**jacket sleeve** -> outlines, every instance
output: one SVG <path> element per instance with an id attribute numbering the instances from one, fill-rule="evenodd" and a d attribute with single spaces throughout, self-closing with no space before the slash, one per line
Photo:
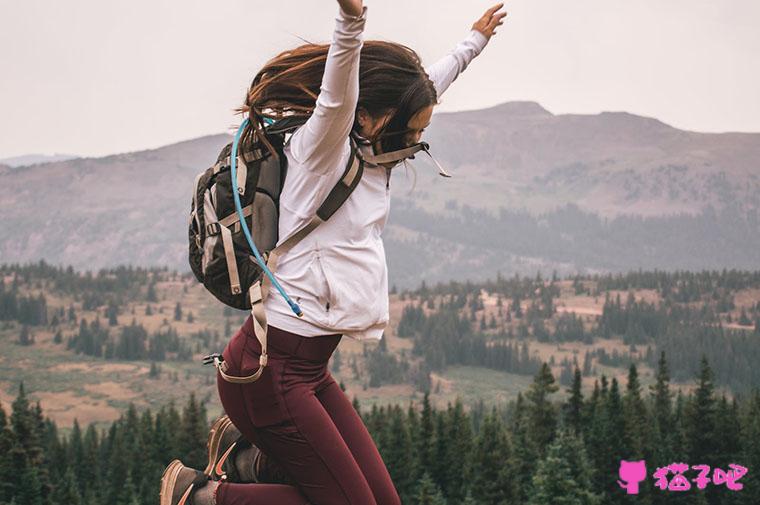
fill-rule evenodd
<path id="1" fill-rule="evenodd" d="M 345 151 L 349 149 L 348 137 L 354 122 L 354 116 L 359 94 L 359 68 L 360 54 L 363 43 L 363 30 L 366 18 L 367 7 L 365 5 L 359 17 L 350 16 L 339 9 L 332 41 L 328 52 L 320 90 L 313 113 L 306 123 L 294 133 L 290 141 L 291 156 L 307 169 L 323 175 L 332 170 L 342 170 L 346 167 L 336 165 Z"/>
<path id="2" fill-rule="evenodd" d="M 441 96 L 455 79 L 466 69 L 469 64 L 483 49 L 489 40 L 479 31 L 473 29 L 465 39 L 456 45 L 456 47 L 445 56 L 426 69 L 428 75 L 435 85 L 439 101 Z"/>

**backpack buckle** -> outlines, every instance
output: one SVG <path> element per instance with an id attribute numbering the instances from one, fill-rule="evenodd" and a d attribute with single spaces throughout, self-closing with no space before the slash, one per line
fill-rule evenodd
<path id="1" fill-rule="evenodd" d="M 206 231 L 207 235 L 212 236 L 218 235 L 221 231 L 221 226 L 219 222 L 211 222 L 213 223 L 208 223 L 206 226 Z"/>

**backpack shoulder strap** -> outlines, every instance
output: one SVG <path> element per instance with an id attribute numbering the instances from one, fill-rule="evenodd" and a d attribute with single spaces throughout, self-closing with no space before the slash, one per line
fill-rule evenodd
<path id="1" fill-rule="evenodd" d="M 328 220 L 345 202 L 359 183 L 364 169 L 364 160 L 357 154 L 358 148 L 354 140 L 350 139 L 351 151 L 347 165 L 342 176 L 330 192 L 309 223 L 295 232 L 269 253 L 267 264 L 273 272 L 276 267 L 277 258 L 292 248 L 321 223 Z"/>
<path id="2" fill-rule="evenodd" d="M 333 214 L 348 198 L 358 184 L 363 173 L 364 163 L 361 157 L 357 155 L 358 148 L 354 140 L 350 139 L 351 152 L 347 166 L 341 178 L 332 190 L 309 223 L 291 235 L 282 243 L 265 255 L 267 265 L 274 273 L 280 256 L 288 251 Z M 269 276 L 263 275 L 261 279 L 249 287 L 249 297 L 253 318 L 254 333 L 261 345 L 260 365 L 256 372 L 246 377 L 239 377 L 227 375 L 216 360 L 215 362 L 223 378 L 229 382 L 240 383 L 246 383 L 258 380 L 267 364 L 268 359 L 267 350 L 267 341 L 268 327 L 266 315 L 263 304 L 269 294 L 270 286 Z"/>
<path id="3" fill-rule="evenodd" d="M 269 252 L 264 254 L 264 259 L 270 271 L 276 271 L 278 261 L 280 256 L 290 250 L 320 224 L 328 219 L 345 203 L 360 181 L 364 170 L 364 161 L 359 154 L 357 145 L 354 139 L 349 136 L 350 153 L 348 162 L 340 179 L 332 189 L 309 223 L 298 230 Z M 268 325 L 263 301 L 267 298 L 271 286 L 269 275 L 263 275 L 248 288 L 248 298 L 250 302 L 254 332 L 261 345 L 261 354 L 259 358 L 259 367 L 253 374 L 243 377 L 226 374 L 227 367 L 217 356 L 213 361 L 224 380 L 233 383 L 250 383 L 259 379 L 268 363 L 267 344 Z M 292 124 L 283 130 L 272 131 L 268 129 L 267 134 L 281 134 L 292 129 Z M 299 318 L 303 313 L 298 313 Z"/>

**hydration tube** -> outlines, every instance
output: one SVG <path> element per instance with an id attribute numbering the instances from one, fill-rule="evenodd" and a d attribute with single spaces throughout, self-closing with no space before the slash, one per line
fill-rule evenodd
<path id="1" fill-rule="evenodd" d="M 231 178 L 231 182 L 233 197 L 240 224 L 246 239 L 264 273 L 268 276 L 271 282 L 283 297 L 293 311 L 298 317 L 302 317 L 303 313 L 299 306 L 287 295 L 281 286 L 274 277 L 264 261 L 254 243 L 246 223 L 237 189 L 237 177 L 236 166 L 238 145 L 240 137 L 244 129 L 249 123 L 249 119 L 246 118 L 241 124 L 234 138 L 230 159 Z M 267 126 L 273 122 L 266 117 Z"/>

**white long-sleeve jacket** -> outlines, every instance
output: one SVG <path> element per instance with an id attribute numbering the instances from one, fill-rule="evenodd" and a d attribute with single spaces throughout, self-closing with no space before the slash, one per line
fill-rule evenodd
<path id="1" fill-rule="evenodd" d="M 389 319 L 387 263 L 381 235 L 389 214 L 390 194 L 385 168 L 367 164 L 360 182 L 346 202 L 325 222 L 321 224 L 279 260 L 275 276 L 285 290 L 300 306 L 304 314 L 302 318 L 295 316 L 285 301 L 276 290 L 272 290 L 264 305 L 269 325 L 307 337 L 338 333 L 357 339 L 381 339 Z M 366 5 L 360 17 L 349 16 L 340 10 L 326 62 L 324 75 L 314 111 L 308 121 L 293 134 L 284 150 L 288 163 L 288 172 L 280 197 L 279 237 L 280 242 L 309 221 L 344 172 L 350 153 L 349 134 L 353 125 L 359 92 L 359 64 L 367 9 Z M 487 38 L 475 29 L 448 54 L 426 70 L 437 90 L 438 98 L 486 45 Z M 368 154 L 372 154 L 371 145 L 359 147 Z"/>

